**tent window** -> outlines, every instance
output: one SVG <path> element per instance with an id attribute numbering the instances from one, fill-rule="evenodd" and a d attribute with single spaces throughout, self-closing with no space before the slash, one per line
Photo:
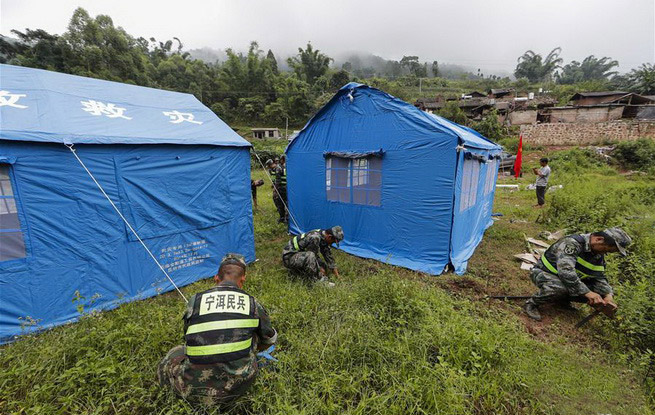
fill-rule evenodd
<path id="1" fill-rule="evenodd" d="M 497 160 L 495 159 L 490 162 L 486 164 L 487 167 L 484 192 L 485 196 L 491 193 L 494 187 L 495 181 L 495 175 L 497 167 Z"/>
<path id="2" fill-rule="evenodd" d="M 464 162 L 462 178 L 462 188 L 460 198 L 460 212 L 464 211 L 473 206 L 476 202 L 478 187 L 478 182 L 480 166 L 480 162 L 475 159 L 465 159 Z"/>
<path id="3" fill-rule="evenodd" d="M 15 259 L 24 258 L 26 254 L 23 235 L 19 221 L 16 202 L 10 177 L 10 166 L 5 164 L 0 164 L 0 261 L 5 261 Z"/>
<path id="4" fill-rule="evenodd" d="M 381 158 L 373 157 L 354 158 L 354 159 L 332 156 L 326 158 L 326 192 L 328 200 L 340 202 L 374 206 L 381 206 Z"/>

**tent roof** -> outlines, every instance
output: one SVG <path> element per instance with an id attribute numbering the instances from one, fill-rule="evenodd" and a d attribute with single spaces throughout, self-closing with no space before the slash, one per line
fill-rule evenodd
<path id="1" fill-rule="evenodd" d="M 465 147 L 471 147 L 486 150 L 502 150 L 501 146 L 484 137 L 476 131 L 448 120 L 442 117 L 422 111 L 413 105 L 373 87 L 367 85 L 354 82 L 350 82 L 342 87 L 328 103 L 322 108 L 326 108 L 331 105 L 341 96 L 357 89 L 368 89 L 377 94 L 382 94 L 393 99 L 396 110 L 403 112 L 404 116 L 419 118 L 425 122 L 441 131 L 445 130 L 459 137 Z M 316 118 L 322 113 L 323 109 L 320 109 L 308 122 L 301 131 L 300 135 L 312 122 Z M 288 150 L 293 145 L 296 140 L 295 138 L 286 149 Z"/>
<path id="2" fill-rule="evenodd" d="M 83 144 L 185 144 L 189 145 L 250 146 L 249 142 L 242 138 L 192 95 L 65 74 L 44 70 L 0 64 L 0 140 L 7 140 Z"/>

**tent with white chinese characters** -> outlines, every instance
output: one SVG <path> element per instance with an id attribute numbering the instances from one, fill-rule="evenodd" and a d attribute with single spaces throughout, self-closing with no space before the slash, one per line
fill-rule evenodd
<path id="1" fill-rule="evenodd" d="M 8 65 L 0 65 L 0 341 L 6 341 L 23 332 L 21 324 L 30 331 L 71 321 L 79 317 L 78 304 L 86 310 L 114 308 L 121 302 L 144 298 L 175 288 L 129 228 L 133 228 L 177 286 L 181 286 L 214 275 L 224 253 L 239 252 L 252 262 L 255 258 L 250 186 L 250 145 L 192 95 Z M 108 199 L 112 201 L 130 225 L 125 224 Z"/>
<path id="2" fill-rule="evenodd" d="M 307 124 L 287 148 L 288 199 L 290 212 L 295 220 L 289 225 L 293 234 L 336 225 L 343 226 L 345 238 L 339 246 L 346 252 L 432 274 L 439 275 L 450 263 L 458 274 L 465 272 L 468 260 L 481 240 L 486 229 L 492 224 L 491 213 L 501 147 L 472 130 L 421 110 L 380 90 L 356 83 L 351 83 L 344 86 Z"/>

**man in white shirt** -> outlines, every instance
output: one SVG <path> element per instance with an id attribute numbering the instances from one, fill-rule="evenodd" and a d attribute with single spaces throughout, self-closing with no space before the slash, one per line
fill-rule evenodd
<path id="1" fill-rule="evenodd" d="M 534 174 L 537 175 L 536 184 L 537 205 L 533 206 L 535 207 L 542 208 L 545 203 L 545 195 L 550 174 L 551 174 L 551 169 L 548 165 L 548 158 L 545 157 L 540 159 L 541 168 L 538 169 L 536 168 L 533 169 Z"/>

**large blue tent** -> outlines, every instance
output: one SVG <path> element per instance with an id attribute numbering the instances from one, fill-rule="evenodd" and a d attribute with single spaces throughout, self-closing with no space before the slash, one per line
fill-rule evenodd
<path id="1" fill-rule="evenodd" d="M 249 180 L 250 172 L 249 144 L 191 95 L 8 65 L 0 65 L 0 341 L 7 341 L 14 335 L 67 322 L 79 317 L 77 306 L 82 305 L 85 311 L 113 308 L 122 302 L 143 298 L 174 288 L 69 149 L 70 145 L 107 194 L 178 286 L 182 286 L 214 274 L 223 255 L 228 252 L 241 252 L 249 262 L 254 260 L 254 242 Z"/>
<path id="2" fill-rule="evenodd" d="M 501 148 L 475 131 L 442 118 L 422 111 L 407 103 L 379 90 L 362 84 L 351 83 L 344 86 L 307 124 L 287 148 L 288 195 L 289 207 L 292 217 L 290 229 L 294 233 L 341 224 L 346 238 L 340 246 L 346 252 L 437 275 L 451 263 L 458 274 L 465 272 L 468 260 L 481 240 L 486 229 L 492 224 L 491 213 Z"/>

